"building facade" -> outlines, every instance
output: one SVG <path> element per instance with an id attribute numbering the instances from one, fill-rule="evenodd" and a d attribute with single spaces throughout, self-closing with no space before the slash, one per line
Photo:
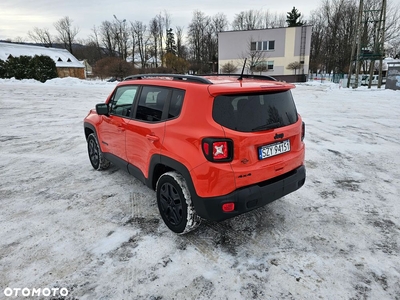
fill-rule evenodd
<path id="1" fill-rule="evenodd" d="M 220 74 L 224 65 L 228 63 L 236 67 L 236 71 L 230 73 L 240 73 L 243 67 L 245 58 L 247 59 L 244 70 L 244 74 L 265 75 L 273 76 L 283 80 L 303 74 L 308 74 L 309 70 L 310 52 L 312 26 L 306 24 L 305 26 L 295 27 L 272 28 L 255 30 L 220 32 L 218 37 L 219 69 Z"/>

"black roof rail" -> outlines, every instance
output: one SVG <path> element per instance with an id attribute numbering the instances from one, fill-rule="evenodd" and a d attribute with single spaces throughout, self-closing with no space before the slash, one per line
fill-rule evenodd
<path id="1" fill-rule="evenodd" d="M 167 77 L 172 78 L 172 80 L 178 80 L 191 82 L 207 84 L 211 84 L 213 83 L 209 80 L 200 76 L 191 75 L 173 74 L 140 74 L 138 75 L 132 75 L 125 78 L 123 79 L 126 80 L 139 80 L 148 78 Z"/>
<path id="2" fill-rule="evenodd" d="M 242 74 L 227 74 L 221 73 L 223 74 L 203 74 L 200 76 L 210 76 L 208 77 L 215 76 L 215 77 L 219 76 L 238 77 L 238 80 L 240 80 L 243 78 L 253 79 L 274 81 L 278 81 L 277 79 L 271 76 L 265 75 L 260 75 Z"/>

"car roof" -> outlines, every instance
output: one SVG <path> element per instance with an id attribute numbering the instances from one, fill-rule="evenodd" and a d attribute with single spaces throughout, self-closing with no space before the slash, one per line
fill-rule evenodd
<path id="1" fill-rule="evenodd" d="M 221 94 L 250 93 L 261 92 L 272 92 L 285 91 L 294 88 L 295 86 L 289 83 L 278 81 L 274 77 L 260 75 L 238 74 L 217 74 L 195 75 L 171 74 L 141 74 L 139 75 L 133 75 L 126 78 L 120 83 L 117 85 L 125 85 L 135 83 L 140 80 L 140 84 L 168 86 L 179 88 L 188 88 L 193 84 L 206 86 L 210 94 L 214 96 Z"/>

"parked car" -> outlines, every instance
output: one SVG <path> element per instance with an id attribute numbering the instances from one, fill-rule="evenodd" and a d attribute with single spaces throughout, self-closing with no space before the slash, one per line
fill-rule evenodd
<path id="1" fill-rule="evenodd" d="M 365 85 L 369 85 L 370 75 L 362 75 L 361 84 L 362 85 L 367 86 Z M 373 75 L 371 85 L 378 85 L 379 79 L 379 75 Z M 382 85 L 386 83 L 386 79 L 384 76 L 381 83 Z"/>
<path id="2" fill-rule="evenodd" d="M 194 76 L 190 75 L 147 74 L 131 76 L 119 83 L 104 103 L 97 104 L 84 119 L 84 131 L 87 142 L 89 159 L 94 169 L 101 170 L 108 168 L 111 163 L 133 175 L 156 192 L 157 201 L 160 214 L 168 228 L 177 233 L 185 233 L 197 227 L 202 219 L 221 221 L 258 208 L 297 190 L 304 185 L 306 176 L 304 163 L 305 153 L 305 125 L 297 111 L 291 92 L 294 85 L 278 81 L 266 76 L 220 75 Z"/>

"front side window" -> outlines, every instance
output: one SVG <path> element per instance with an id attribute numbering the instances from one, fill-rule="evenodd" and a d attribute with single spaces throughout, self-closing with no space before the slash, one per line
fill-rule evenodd
<path id="1" fill-rule="evenodd" d="M 214 99 L 213 108 L 213 119 L 219 124 L 230 129 L 242 132 L 252 132 L 272 129 L 290 125 L 296 123 L 298 119 L 296 107 L 290 91 L 279 92 L 258 94 L 228 95 L 218 96 Z"/>
<path id="2" fill-rule="evenodd" d="M 124 117 L 129 117 L 131 113 L 132 106 L 138 89 L 138 86 L 122 86 L 117 88 L 112 99 L 110 103 L 110 114 L 119 116 Z"/>

